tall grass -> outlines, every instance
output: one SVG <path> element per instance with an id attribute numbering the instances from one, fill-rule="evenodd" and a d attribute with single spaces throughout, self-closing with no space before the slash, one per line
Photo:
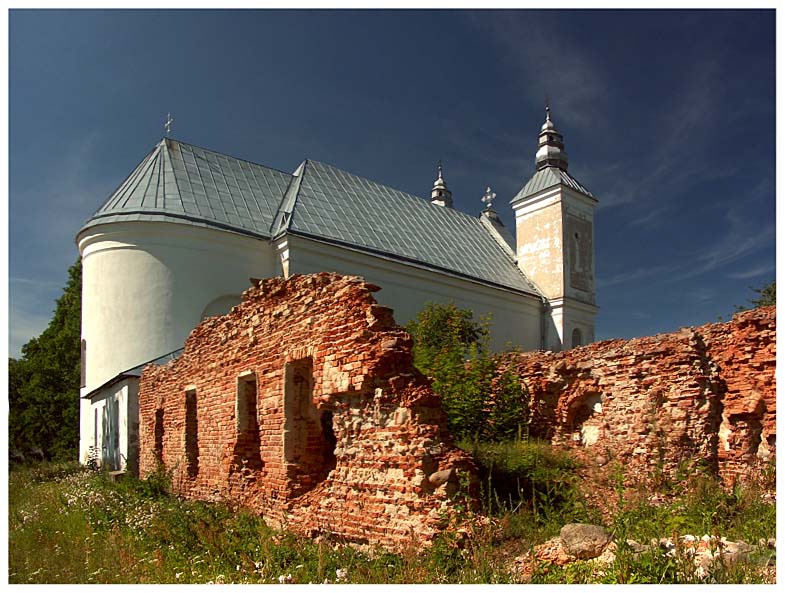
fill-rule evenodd
<path id="1" fill-rule="evenodd" d="M 475 455 L 482 475 L 482 515 L 466 514 L 467 531 L 443 533 L 427 550 L 414 548 L 399 554 L 353 547 L 325 539 L 317 541 L 271 530 L 259 516 L 223 505 L 182 500 L 167 494 L 165 475 L 144 481 L 127 478 L 115 483 L 100 473 L 87 471 L 75 464 L 46 465 L 11 470 L 9 477 L 9 582 L 14 583 L 502 583 L 515 582 L 510 561 L 557 534 L 562 525 L 569 522 L 601 522 L 599 513 L 584 502 L 575 459 L 544 444 L 520 440 L 509 443 L 463 445 Z M 623 543 L 629 538 L 646 543 L 652 538 L 709 533 L 752 543 L 775 536 L 775 507 L 753 489 L 725 492 L 712 479 L 700 475 L 683 483 L 682 494 L 667 504 L 651 505 L 642 497 L 620 491 L 618 512 L 609 527 L 619 547 L 615 563 L 603 571 L 584 561 L 563 568 L 541 565 L 532 577 L 532 582 L 695 582 L 698 578 L 685 559 L 655 553 L 637 554 Z M 755 563 L 717 568 L 709 577 L 710 582 L 762 582 L 761 565 Z M 759 561 L 765 563 L 772 554 L 761 551 Z"/>

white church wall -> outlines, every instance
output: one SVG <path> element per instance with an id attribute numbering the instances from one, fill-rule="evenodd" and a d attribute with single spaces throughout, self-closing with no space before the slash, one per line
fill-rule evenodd
<path id="1" fill-rule="evenodd" d="M 87 230 L 78 240 L 83 266 L 82 337 L 86 342 L 86 366 L 84 395 L 126 370 L 181 347 L 191 330 L 201 321 L 203 313 L 225 313 L 238 294 L 250 286 L 249 277 L 264 277 L 278 274 L 273 251 L 268 242 L 206 228 L 155 222 L 132 222 L 98 226 Z M 226 311 L 206 310 L 209 304 L 223 299 Z"/>
<path id="2" fill-rule="evenodd" d="M 225 313 L 240 293 L 249 287 L 251 277 L 265 277 L 279 274 L 270 242 L 207 228 L 159 222 L 129 222 L 91 227 L 77 238 L 82 261 L 82 339 L 86 341 L 85 358 L 85 384 L 80 393 L 85 396 L 124 371 L 180 348 L 190 332 L 201 320 L 205 313 L 214 314 Z M 84 460 L 93 435 L 94 411 L 82 402 L 80 413 L 80 458 Z M 225 311 L 217 310 L 218 305 L 225 306 Z"/>
<path id="3" fill-rule="evenodd" d="M 355 251 L 290 235 L 288 239 L 288 265 L 290 274 L 326 271 L 363 276 L 366 280 L 383 288 L 375 296 L 380 303 L 394 309 L 396 322 L 403 325 L 415 317 L 428 301 L 444 303 L 454 302 L 458 307 L 472 309 L 476 321 L 487 313 L 492 313 L 491 346 L 496 351 L 506 350 L 511 344 L 527 350 L 539 350 L 541 342 L 541 302 L 539 298 L 493 288 L 467 280 Z"/>
<path id="4" fill-rule="evenodd" d="M 85 463 L 91 459 L 95 460 L 100 466 L 109 470 L 124 470 L 135 467 L 138 460 L 138 379 L 130 376 L 95 393 L 92 397 L 81 400 L 83 410 L 82 414 L 83 434 L 86 438 L 80 439 L 80 461 Z"/>

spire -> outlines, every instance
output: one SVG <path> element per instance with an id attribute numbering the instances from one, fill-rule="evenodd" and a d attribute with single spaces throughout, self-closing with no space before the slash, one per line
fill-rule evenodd
<path id="1" fill-rule="evenodd" d="M 551 166 L 557 167 L 562 170 L 566 171 L 568 167 L 568 158 L 567 154 L 564 150 L 563 136 L 558 131 L 552 121 L 550 115 L 550 106 L 546 104 L 546 119 L 539 134 L 539 141 L 536 156 L 536 169 L 540 170 L 546 167 Z"/>
<path id="2" fill-rule="evenodd" d="M 447 187 L 446 183 L 443 177 L 443 170 L 441 160 L 440 160 L 437 168 L 438 174 L 431 191 L 431 203 L 439 206 L 453 208 L 452 193 Z"/>

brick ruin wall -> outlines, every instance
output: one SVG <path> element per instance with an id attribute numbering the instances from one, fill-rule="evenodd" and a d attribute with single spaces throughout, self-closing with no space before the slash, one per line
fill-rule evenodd
<path id="1" fill-rule="evenodd" d="M 628 340 L 609 340 L 558 353 L 540 352 L 506 354 L 501 365 L 517 373 L 529 391 L 531 400 L 531 434 L 574 450 L 590 464 L 609 467 L 612 460 L 622 465 L 626 479 L 646 482 L 656 478 L 674 478 L 699 465 L 720 476 L 727 484 L 757 480 L 773 463 L 776 435 L 776 400 L 775 367 L 776 350 L 775 307 L 767 307 L 736 314 L 730 322 L 683 329 L 678 332 Z"/>
<path id="2" fill-rule="evenodd" d="M 441 408 L 426 379 L 413 368 L 410 336 L 393 322 L 392 310 L 378 305 L 371 292 L 379 289 L 359 278 L 322 274 L 265 279 L 244 293 L 242 302 L 226 316 L 208 318 L 192 331 L 179 358 L 163 366 L 148 366 L 141 376 L 139 394 L 140 434 L 140 475 L 144 478 L 161 467 L 171 473 L 174 492 L 189 498 L 237 503 L 261 513 L 270 524 L 310 535 L 329 533 L 360 543 L 377 543 L 392 549 L 432 539 L 458 502 L 475 503 L 466 487 L 476 476 L 470 456 L 453 446 Z"/>

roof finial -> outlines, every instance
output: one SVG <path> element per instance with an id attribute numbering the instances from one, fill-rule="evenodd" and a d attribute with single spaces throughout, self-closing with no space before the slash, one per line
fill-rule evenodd
<path id="1" fill-rule="evenodd" d="M 171 126 L 174 121 L 171 116 L 171 113 L 167 113 L 167 118 L 165 123 L 164 126 L 166 134 L 166 137 L 170 137 L 169 136 L 171 132 Z"/>
<path id="2" fill-rule="evenodd" d="M 442 160 L 439 159 L 437 167 L 438 176 L 433 185 L 431 192 L 431 203 L 441 206 L 448 207 L 452 207 L 452 195 L 443 177 L 443 171 Z"/>
<path id="3" fill-rule="evenodd" d="M 564 143 L 562 134 L 557 130 L 551 118 L 550 98 L 546 96 L 546 119 L 540 130 L 539 136 L 538 147 L 535 159 L 537 170 L 543 169 L 547 167 L 556 167 L 562 170 L 566 171 L 568 166 L 568 159 L 567 154 L 564 149 Z"/>
<path id="4" fill-rule="evenodd" d="M 496 193 L 492 191 L 491 187 L 487 186 L 484 194 L 481 199 L 481 200 L 486 206 L 487 211 L 492 209 L 492 203 L 496 196 Z"/>

